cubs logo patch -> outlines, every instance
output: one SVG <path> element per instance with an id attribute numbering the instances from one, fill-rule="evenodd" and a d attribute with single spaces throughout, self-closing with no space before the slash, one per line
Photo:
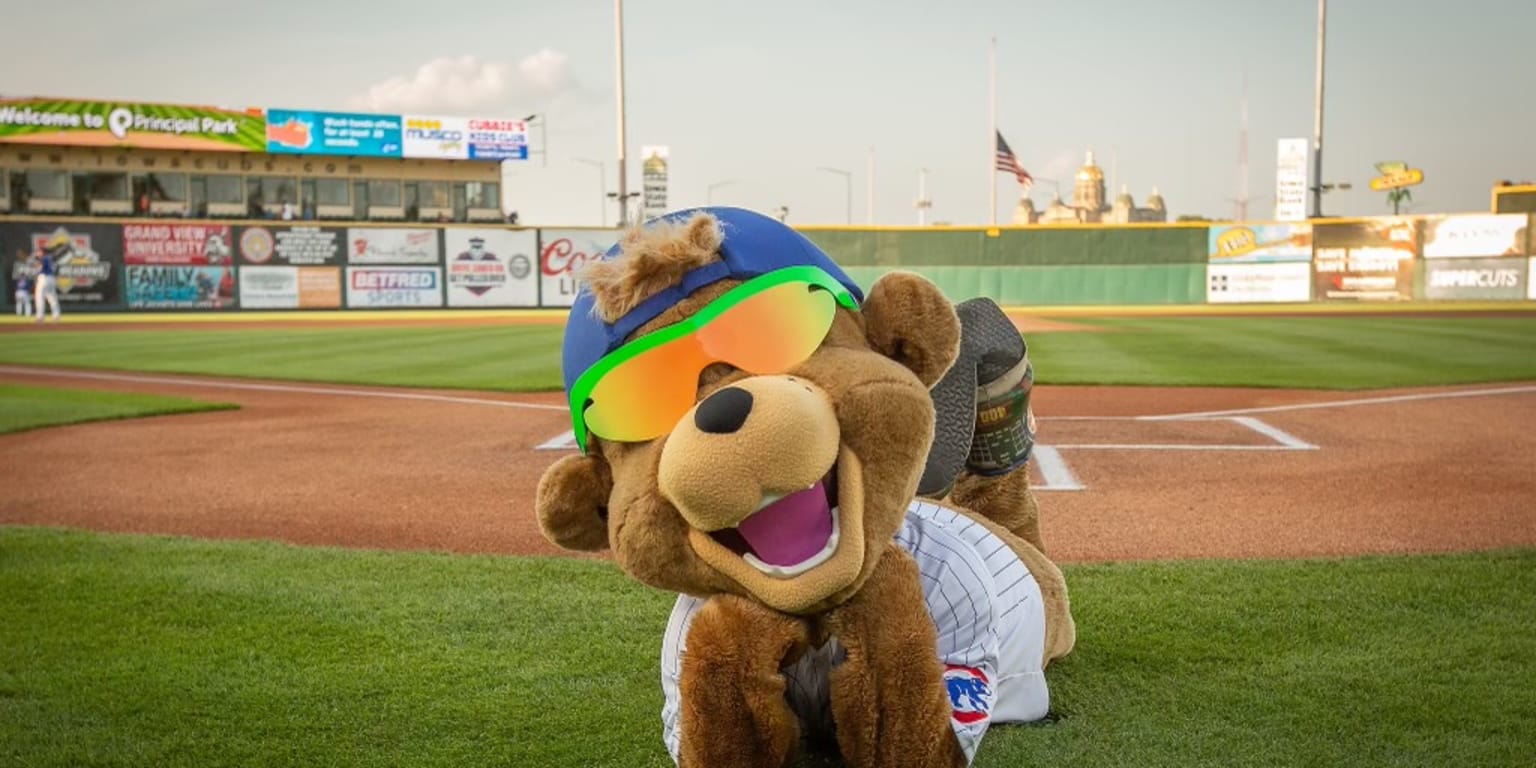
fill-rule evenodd
<path id="1" fill-rule="evenodd" d="M 944 676 L 945 685 L 951 702 L 953 719 L 963 724 L 972 724 L 985 720 L 989 715 L 994 699 L 994 692 L 985 673 L 976 668 L 954 665 L 946 665 Z"/>

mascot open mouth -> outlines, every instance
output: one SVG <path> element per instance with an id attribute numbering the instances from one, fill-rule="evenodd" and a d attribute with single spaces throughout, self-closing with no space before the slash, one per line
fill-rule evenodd
<path id="1" fill-rule="evenodd" d="M 840 536 L 840 521 L 836 465 L 823 479 L 800 491 L 783 495 L 770 494 L 764 498 L 756 511 L 734 527 L 711 532 L 711 538 L 742 557 L 748 564 L 767 575 L 782 578 L 794 577 L 825 562 L 836 553 Z"/>

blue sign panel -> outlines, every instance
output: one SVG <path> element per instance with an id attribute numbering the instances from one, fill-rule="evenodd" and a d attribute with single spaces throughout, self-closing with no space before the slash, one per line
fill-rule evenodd
<path id="1" fill-rule="evenodd" d="M 267 152 L 273 153 L 384 157 L 402 157 L 402 129 L 400 116 L 267 109 Z"/>

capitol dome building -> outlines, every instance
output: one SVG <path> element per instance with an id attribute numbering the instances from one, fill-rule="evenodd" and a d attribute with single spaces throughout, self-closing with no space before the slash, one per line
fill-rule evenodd
<path id="1" fill-rule="evenodd" d="M 1125 185 L 1111 205 L 1106 203 L 1106 190 L 1103 171 L 1095 162 L 1091 148 L 1087 153 L 1085 163 L 1074 175 L 1071 205 L 1063 201 L 1058 192 L 1043 211 L 1037 210 L 1032 200 L 1026 196 L 1020 199 L 1014 215 L 1014 224 L 1057 223 L 1087 223 L 1120 224 L 1143 222 L 1166 222 L 1168 218 L 1165 202 L 1154 185 L 1144 207 L 1138 207 Z"/>

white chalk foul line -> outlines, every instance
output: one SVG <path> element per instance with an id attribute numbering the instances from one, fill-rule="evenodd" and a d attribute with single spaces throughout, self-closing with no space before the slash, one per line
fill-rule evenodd
<path id="1" fill-rule="evenodd" d="M 1256 418 L 1248 416 L 1236 416 L 1229 419 L 1234 422 L 1247 427 L 1274 440 L 1282 446 L 1296 450 L 1317 450 L 1318 446 L 1303 441 L 1278 428 Z"/>
<path id="2" fill-rule="evenodd" d="M 372 390 L 346 389 L 292 385 L 268 384 L 222 380 L 202 380 L 50 369 L 35 369 L 0 366 L 0 374 L 26 375 L 140 383 L 162 384 L 215 389 L 261 391 L 288 393 L 409 400 L 543 410 L 566 411 L 565 406 L 534 403 L 514 402 L 434 394 Z"/>
<path id="3" fill-rule="evenodd" d="M 1033 486 L 1033 490 L 1048 491 L 1080 491 L 1085 489 L 1055 447 L 1044 445 L 1035 445 L 1032 458 L 1046 483 L 1040 486 Z"/>
<path id="4" fill-rule="evenodd" d="M 1503 388 L 1414 394 L 1262 407 L 1136 417 L 1140 420 L 1151 421 L 1193 420 L 1254 414 L 1358 406 L 1455 398 L 1493 396 L 1536 392 L 1536 385 Z"/>

